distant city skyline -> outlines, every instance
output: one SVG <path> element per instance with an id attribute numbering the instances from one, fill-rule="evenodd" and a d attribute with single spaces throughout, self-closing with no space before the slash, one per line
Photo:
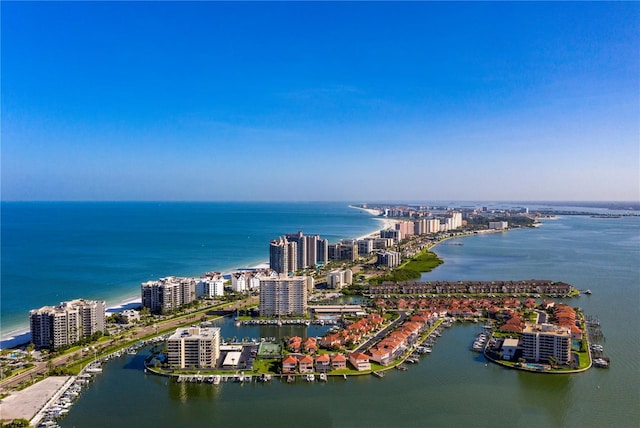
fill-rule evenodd
<path id="1" fill-rule="evenodd" d="M 282 201 L 560 201 L 640 201 L 640 2 L 587 3 L 272 2 L 3 2 L 1 18 L 1 200 Z"/>

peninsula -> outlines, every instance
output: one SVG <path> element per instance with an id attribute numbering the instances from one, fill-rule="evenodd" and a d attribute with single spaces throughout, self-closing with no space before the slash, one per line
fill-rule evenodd
<path id="1" fill-rule="evenodd" d="M 576 297 L 580 292 L 568 283 L 548 280 L 443 281 L 429 282 L 416 281 L 424 273 L 443 263 L 430 249 L 446 240 L 537 225 L 535 217 L 520 208 L 513 212 L 477 211 L 473 214 L 447 209 L 435 213 L 420 207 L 416 210 L 385 206 L 369 207 L 365 205 L 356 207 L 383 218 L 386 227 L 370 235 L 329 244 L 317 235 L 289 234 L 273 241 L 270 246 L 270 270 L 266 266 L 224 274 L 213 272 L 198 278 L 170 277 L 142 284 L 142 308 L 125 310 L 105 318 L 105 326 L 83 340 L 48 342 L 32 330 L 33 343 L 21 352 L 27 364 L 10 371 L 0 385 L 7 395 L 50 375 L 90 376 L 98 372 L 101 362 L 124 352 L 133 352 L 149 343 L 157 344 L 146 365 L 148 371 L 180 381 L 210 382 L 268 380 L 279 376 L 289 383 L 300 377 L 308 381 L 325 380 L 330 376 L 373 374 L 381 378 L 389 368 L 406 369 L 405 363 L 418 362 L 422 355 L 430 354 L 436 338 L 456 322 L 481 322 L 487 329 L 470 349 L 483 352 L 488 360 L 510 368 L 547 373 L 569 373 L 588 369 L 592 365 L 591 352 L 597 352 L 598 361 L 609 363 L 599 344 L 589 342 L 589 336 L 597 337 L 596 325 L 577 309 L 547 299 Z M 223 316 L 234 316 L 237 324 L 312 325 L 326 326 L 326 333 L 320 337 L 289 336 L 240 340 L 226 339 L 212 321 Z M 356 304 L 336 303 L 335 296 L 357 296 Z M 44 323 L 49 309 L 43 308 L 33 312 Z M 67 314 L 75 304 L 64 303 L 55 310 Z M 105 309 L 102 305 L 81 301 L 83 305 Z M 289 306 L 279 304 L 286 295 Z"/>

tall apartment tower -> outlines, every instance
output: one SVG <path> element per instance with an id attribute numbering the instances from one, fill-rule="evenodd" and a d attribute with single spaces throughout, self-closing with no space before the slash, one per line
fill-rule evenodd
<path id="1" fill-rule="evenodd" d="M 156 281 L 149 281 L 141 284 L 142 307 L 149 308 L 152 313 L 158 313 L 162 314 L 170 312 L 177 309 L 182 306 L 196 300 L 196 278 L 172 277 L 166 277 Z"/>
<path id="2" fill-rule="evenodd" d="M 318 260 L 317 253 L 318 248 L 317 243 L 320 238 L 319 235 L 314 235 L 312 236 L 307 236 L 305 240 L 306 250 L 306 262 L 305 260 L 306 267 L 313 267 L 317 264 Z"/>
<path id="3" fill-rule="evenodd" d="M 79 299 L 63 302 L 57 306 L 47 306 L 30 311 L 30 321 L 31 339 L 37 349 L 47 348 L 55 349 L 72 344 L 99 331 L 103 332 L 105 328 L 105 302 Z"/>
<path id="4" fill-rule="evenodd" d="M 297 260 L 298 251 L 297 250 L 297 243 L 288 241 L 287 237 L 280 237 L 271 241 L 269 254 L 270 266 L 271 269 L 280 274 L 287 274 L 296 270 L 298 265 Z"/>
<path id="5" fill-rule="evenodd" d="M 323 239 L 318 237 L 316 244 L 316 264 L 320 263 L 324 264 L 328 263 L 329 259 L 328 250 L 328 246 L 329 244 L 327 239 Z"/>
<path id="6" fill-rule="evenodd" d="M 285 239 L 289 242 L 294 242 L 297 248 L 296 257 L 296 261 L 295 268 L 290 270 L 296 270 L 303 269 L 308 267 L 308 243 L 309 237 L 303 235 L 303 231 L 299 231 L 295 234 L 286 234 Z"/>
<path id="7" fill-rule="evenodd" d="M 294 277 L 287 277 L 282 275 L 276 278 L 268 278 L 260 279 L 260 300 L 259 307 L 261 316 L 286 316 L 293 315 L 302 316 L 306 315 L 307 309 L 307 297 L 309 292 L 309 288 L 313 289 L 313 278 L 304 276 Z"/>

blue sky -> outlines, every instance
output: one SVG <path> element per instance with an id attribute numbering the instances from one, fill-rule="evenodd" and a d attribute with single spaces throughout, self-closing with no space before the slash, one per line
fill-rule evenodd
<path id="1" fill-rule="evenodd" d="M 130 2 L 42 3 L 1 2 L 2 200 L 635 200 L 640 199 L 640 3 L 206 3 Z"/>

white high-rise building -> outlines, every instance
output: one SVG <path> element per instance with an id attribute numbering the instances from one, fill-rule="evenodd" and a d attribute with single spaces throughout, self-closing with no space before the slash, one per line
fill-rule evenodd
<path id="1" fill-rule="evenodd" d="M 55 349 L 73 344 L 83 338 L 88 337 L 98 332 L 104 332 L 105 326 L 105 302 L 80 299 L 69 301 L 56 306 L 47 306 L 30 311 L 30 322 L 31 340 L 38 349 L 44 348 Z"/>
<path id="2" fill-rule="evenodd" d="M 426 220 L 426 233 L 430 234 L 437 233 L 440 231 L 440 220 L 438 219 L 430 219 Z"/>
<path id="3" fill-rule="evenodd" d="M 268 278 L 260 279 L 260 302 L 259 307 L 261 316 L 281 316 L 298 315 L 302 316 L 306 315 L 307 309 L 307 297 L 309 292 L 309 288 L 313 289 L 313 278 L 304 276 L 294 277 L 289 277 L 281 275 L 276 278 Z"/>
<path id="4" fill-rule="evenodd" d="M 452 227 L 450 228 L 454 229 L 458 228 L 462 226 L 462 213 L 458 212 L 453 212 L 451 213 L 452 223 Z"/>
<path id="5" fill-rule="evenodd" d="M 220 355 L 220 328 L 210 328 L 191 327 L 187 328 L 179 328 L 167 339 L 168 361 L 169 366 L 175 368 L 215 368 Z"/>
<path id="6" fill-rule="evenodd" d="M 489 229 L 499 230 L 503 230 L 508 228 L 508 222 L 504 221 L 496 221 L 492 222 L 489 222 L 489 226 L 488 224 Z"/>
<path id="7" fill-rule="evenodd" d="M 334 289 L 340 289 L 344 286 L 352 284 L 353 280 L 353 275 L 351 269 L 347 269 L 343 270 L 335 270 L 330 272 L 327 276 L 327 287 Z"/>
<path id="8" fill-rule="evenodd" d="M 559 364 L 564 364 L 570 361 L 571 357 L 571 332 L 569 328 L 565 327 L 548 324 L 527 324 L 524 329 L 521 343 L 523 356 L 527 361 L 540 362 L 548 362 L 549 358 L 556 358 Z"/>
<path id="9" fill-rule="evenodd" d="M 224 294 L 224 284 L 225 280 L 221 273 L 217 272 L 211 272 L 205 274 L 200 278 L 198 280 L 195 285 L 196 295 L 197 298 L 206 297 L 210 297 L 208 298 L 223 296 Z"/>
<path id="10" fill-rule="evenodd" d="M 286 237 L 280 237 L 277 239 L 270 242 L 270 268 L 280 274 L 286 274 L 297 271 L 297 242 L 289 242 Z"/>

